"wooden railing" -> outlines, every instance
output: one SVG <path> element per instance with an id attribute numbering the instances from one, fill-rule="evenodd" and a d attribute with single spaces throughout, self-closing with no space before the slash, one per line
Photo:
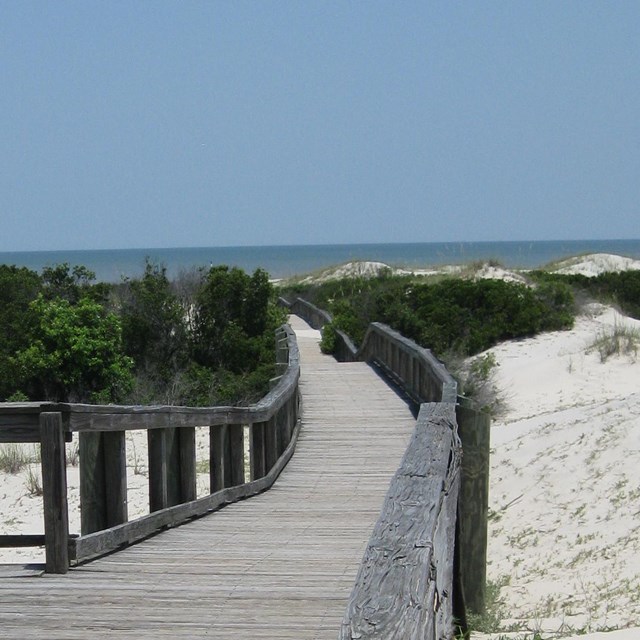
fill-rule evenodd
<path id="1" fill-rule="evenodd" d="M 163 528 L 176 525 L 243 498 L 257 494 L 271 486 L 292 455 L 299 431 L 299 355 L 294 333 L 285 325 L 276 334 L 276 350 L 280 371 L 271 391 L 259 403 L 246 407 L 193 408 L 170 406 L 107 406 L 43 403 L 0 404 L 0 442 L 40 442 L 45 536 L 0 536 L 0 547 L 45 545 L 46 572 L 65 573 L 70 564 L 84 561 L 146 537 Z M 150 514 L 128 522 L 125 433 L 132 430 L 147 430 Z M 69 536 L 65 446 L 75 435 L 79 437 L 81 536 Z M 209 426 L 210 458 L 210 494 L 196 499 L 196 468 L 195 427 Z M 249 468 L 245 469 L 244 429 L 249 431 Z"/>
<path id="2" fill-rule="evenodd" d="M 338 345 L 336 357 L 340 360 L 365 361 L 379 368 L 394 385 L 399 387 L 419 410 L 415 431 L 401 465 L 393 479 L 380 516 L 367 547 L 341 629 L 340 640 L 451 638 L 455 630 L 467 633 L 466 610 L 483 613 L 485 605 L 489 463 L 490 417 L 468 400 L 457 395 L 457 384 L 444 365 L 430 352 L 382 323 L 371 323 L 358 349 L 343 331 L 336 330 Z M 281 303 L 317 329 L 332 321 L 332 315 L 299 298 L 292 302 L 281 299 Z"/>

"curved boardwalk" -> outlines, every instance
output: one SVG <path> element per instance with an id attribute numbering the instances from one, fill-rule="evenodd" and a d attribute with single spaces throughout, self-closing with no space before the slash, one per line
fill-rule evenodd
<path id="1" fill-rule="evenodd" d="M 318 334 L 296 317 L 291 318 L 301 352 L 302 429 L 294 456 L 272 489 L 265 493 L 159 535 L 110 556 L 71 570 L 67 575 L 3 579 L 0 583 L 0 636 L 7 639 L 176 638 L 336 640 L 347 601 L 372 528 L 378 516 L 391 478 L 406 448 L 415 423 L 407 407 L 365 363 L 338 363 L 318 352 Z"/>

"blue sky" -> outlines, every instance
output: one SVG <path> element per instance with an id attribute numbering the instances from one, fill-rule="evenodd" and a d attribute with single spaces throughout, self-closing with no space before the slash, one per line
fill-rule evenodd
<path id="1" fill-rule="evenodd" d="M 59 1 L 0 0 L 0 251 L 23 250 L 379 242 L 640 238 L 640 3 L 635 1 L 383 2 L 285 1 Z"/>

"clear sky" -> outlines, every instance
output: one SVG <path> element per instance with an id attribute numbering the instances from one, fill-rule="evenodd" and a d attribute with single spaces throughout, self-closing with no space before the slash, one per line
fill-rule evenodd
<path id="1" fill-rule="evenodd" d="M 273 0 L 239 1 L 0 0 L 0 251 L 21 250 L 379 242 L 640 238 L 640 1 L 365 1 Z"/>

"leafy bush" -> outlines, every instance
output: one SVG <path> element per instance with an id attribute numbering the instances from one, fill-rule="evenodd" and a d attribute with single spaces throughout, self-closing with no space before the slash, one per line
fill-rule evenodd
<path id="1" fill-rule="evenodd" d="M 124 350 L 134 361 L 138 378 L 147 380 L 150 386 L 149 393 L 153 396 L 162 395 L 177 373 L 188 364 L 187 320 L 188 312 L 174 294 L 171 283 L 167 277 L 165 267 L 154 264 L 147 260 L 144 273 L 141 279 L 127 281 L 119 289 L 123 343 Z"/>
<path id="2" fill-rule="evenodd" d="M 11 359 L 14 353 L 18 350 L 27 347 L 28 339 L 25 329 L 31 323 L 32 311 L 29 304 L 38 296 L 42 288 L 42 280 L 38 274 L 28 269 L 14 266 L 0 265 L 0 400 L 5 400 L 13 393 L 18 390 L 15 378 L 14 366 Z"/>
<path id="3" fill-rule="evenodd" d="M 61 297 L 47 300 L 41 295 L 31 303 L 32 320 L 27 330 L 28 345 L 17 352 L 12 359 L 20 388 L 28 391 L 29 397 L 57 401 L 89 401 L 108 402 L 116 400 L 129 390 L 133 384 L 131 360 L 122 351 L 120 321 L 116 316 L 107 312 L 101 304 L 87 298 L 81 298 L 76 305 Z"/>
<path id="4" fill-rule="evenodd" d="M 356 343 L 360 343 L 370 322 L 379 321 L 388 324 L 407 337 L 441 355 L 452 350 L 468 355 L 479 353 L 502 340 L 532 335 L 542 331 L 572 327 L 574 311 L 571 288 L 564 283 L 544 282 L 533 288 L 522 284 L 489 279 L 476 281 L 457 278 L 449 278 L 432 283 L 418 282 L 409 278 L 384 276 L 360 282 L 356 279 L 352 282 L 335 281 L 309 287 L 308 292 L 298 291 L 305 299 L 308 293 L 313 303 L 326 308 L 333 314 L 333 326 L 345 331 Z"/>

